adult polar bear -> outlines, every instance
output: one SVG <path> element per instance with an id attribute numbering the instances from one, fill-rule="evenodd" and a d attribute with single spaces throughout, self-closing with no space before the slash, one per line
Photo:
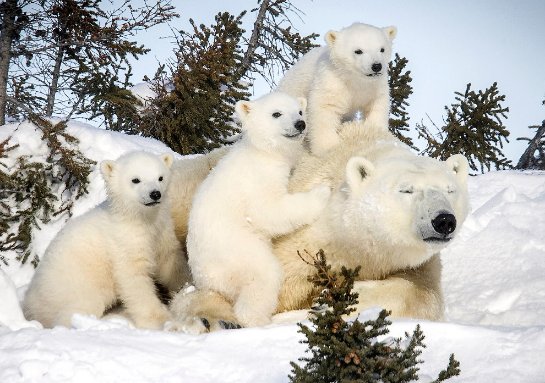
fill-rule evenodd
<path id="1" fill-rule="evenodd" d="M 325 156 L 319 157 L 306 153 L 296 167 L 290 180 L 290 192 L 308 191 L 320 183 L 332 187 L 332 196 L 322 216 L 312 224 L 274 240 L 274 252 L 283 266 L 284 280 L 276 312 L 309 307 L 316 293 L 307 279 L 315 270 L 301 260 L 297 253 L 307 251 L 312 254 L 323 248 L 333 268 L 362 266 L 357 287 L 360 293 L 360 309 L 376 306 L 381 306 L 391 310 L 393 316 L 421 318 L 438 320 L 444 315 L 440 279 L 440 260 L 438 254 L 456 234 L 467 214 L 468 207 L 467 184 L 468 163 L 462 155 L 455 155 L 444 162 L 416 155 L 384 128 L 365 126 L 359 120 L 344 124 L 339 144 Z M 181 317 L 193 315 L 205 317 L 210 320 L 223 319 L 232 321 L 235 317 L 228 301 L 208 291 L 198 291 L 186 295 L 180 294 L 173 300 L 172 311 Z M 192 170 L 202 169 L 194 174 L 182 171 L 183 161 L 177 167 L 176 183 L 197 182 L 209 164 L 206 157 L 200 157 L 192 166 Z M 190 206 L 178 204 L 172 213 L 180 234 L 188 222 L 183 220 Z M 188 195 L 178 195 L 176 199 L 188 201 Z"/>
<path id="2" fill-rule="evenodd" d="M 353 118 L 356 112 L 362 112 L 368 125 L 387 126 L 389 116 L 390 102 L 388 78 L 388 66 L 391 56 L 392 42 L 398 32 L 394 26 L 379 28 L 361 23 L 355 23 L 339 31 L 330 31 L 326 33 L 325 38 L 327 45 L 313 49 L 287 71 L 276 90 L 298 97 L 306 97 L 308 102 L 307 117 L 309 128 L 309 137 L 311 152 L 321 155 L 339 142 L 338 132 L 342 122 Z"/>

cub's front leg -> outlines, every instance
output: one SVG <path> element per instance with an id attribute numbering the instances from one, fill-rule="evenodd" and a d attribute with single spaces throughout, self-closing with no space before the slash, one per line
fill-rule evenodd
<path id="1" fill-rule="evenodd" d="M 115 281 L 119 296 L 124 305 L 129 316 L 137 327 L 153 329 L 162 329 L 166 321 L 171 320 L 171 315 L 167 308 L 162 304 L 157 295 L 152 276 L 154 266 L 152 255 L 148 254 L 140 248 L 135 248 L 130 251 L 126 250 L 122 257 L 119 257 L 113 261 L 113 269 Z"/>
<path id="2" fill-rule="evenodd" d="M 327 204 L 332 191 L 327 185 L 319 185 L 307 192 L 302 192 L 290 194 L 287 193 L 278 199 L 250 208 L 258 213 L 253 214 L 256 225 L 269 233 L 272 237 L 289 233 L 293 231 L 302 225 L 309 224 L 316 220 Z"/>

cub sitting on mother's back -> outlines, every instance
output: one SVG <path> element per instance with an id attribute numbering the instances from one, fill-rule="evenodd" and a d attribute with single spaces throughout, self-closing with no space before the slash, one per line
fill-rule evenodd
<path id="1" fill-rule="evenodd" d="M 394 26 L 379 28 L 361 23 L 355 23 L 339 31 L 330 31 L 325 34 L 326 46 L 315 48 L 308 53 L 286 73 L 276 89 L 296 97 L 306 97 L 308 101 L 308 116 L 310 147 L 314 154 L 321 155 L 339 143 L 338 131 L 343 121 L 352 119 L 357 111 L 362 112 L 367 125 L 382 127 L 388 126 L 390 103 L 388 79 L 388 65 L 391 56 L 392 42 L 398 32 Z"/>
<path id="2" fill-rule="evenodd" d="M 25 317 L 39 321 L 46 327 L 53 327 L 57 325 L 70 326 L 72 315 L 76 313 L 102 317 L 107 310 L 119 301 L 123 303 L 125 312 L 137 327 L 159 329 L 172 318 L 168 310 L 160 301 L 155 290 L 153 276 L 173 293 L 190 279 L 188 268 L 178 240 L 175 236 L 169 205 L 164 196 L 169 181 L 170 167 L 173 161 L 171 154 L 158 156 L 143 152 L 131 152 L 114 161 L 103 161 L 100 166 L 106 185 L 108 197 L 105 202 L 81 216 L 70 220 L 49 245 L 26 294 L 24 305 Z"/>
<path id="3" fill-rule="evenodd" d="M 281 93 L 272 93 L 252 102 L 241 101 L 234 107 L 242 123 L 243 137 L 216 166 L 199 188 L 194 198 L 190 213 L 187 246 L 189 261 L 196 286 L 202 290 L 211 290 L 221 294 L 234 303 L 234 313 L 238 322 L 246 327 L 266 324 L 275 310 L 283 276 L 281 267 L 271 249 L 271 238 L 291 231 L 316 219 L 326 204 L 330 194 L 329 188 L 319 185 L 307 192 L 288 194 L 287 187 L 291 169 L 302 153 L 302 140 L 305 124 L 302 116 L 307 102 L 303 99 L 296 99 Z M 175 301 L 174 306 L 182 304 Z"/>

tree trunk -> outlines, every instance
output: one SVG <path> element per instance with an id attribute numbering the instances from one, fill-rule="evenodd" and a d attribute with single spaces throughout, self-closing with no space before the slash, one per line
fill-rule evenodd
<path id="1" fill-rule="evenodd" d="M 15 37 L 16 28 L 15 23 L 16 15 L 19 7 L 18 0 L 6 0 L 3 6 L 4 13 L 2 19 L 2 24 L 0 34 L 0 125 L 4 125 L 5 121 L 7 105 L 7 89 L 9 69 L 11 58 L 11 50 L 13 41 Z"/>
<path id="2" fill-rule="evenodd" d="M 60 71 L 63 58 L 64 54 L 64 48 L 61 46 L 59 46 L 57 54 L 55 60 L 54 68 L 52 74 L 51 84 L 49 88 L 49 92 L 46 105 L 45 114 L 46 116 L 51 117 L 53 113 L 54 104 L 56 95 L 58 88 L 58 84 L 60 75 Z"/>
<path id="3" fill-rule="evenodd" d="M 249 69 L 252 63 L 252 59 L 255 51 L 258 45 L 259 39 L 263 26 L 263 21 L 269 6 L 270 0 L 263 0 L 259 9 L 257 17 L 253 27 L 252 34 L 249 41 L 247 49 L 242 60 L 242 64 L 239 71 L 239 76 L 243 77 Z"/>

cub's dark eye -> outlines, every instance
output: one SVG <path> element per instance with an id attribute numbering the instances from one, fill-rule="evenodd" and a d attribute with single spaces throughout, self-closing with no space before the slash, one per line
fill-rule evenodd
<path id="1" fill-rule="evenodd" d="M 159 182 L 163 181 L 163 176 L 160 176 L 158 180 Z"/>
<path id="2" fill-rule="evenodd" d="M 413 187 L 407 186 L 409 187 L 404 187 L 400 188 L 399 192 L 401 193 L 408 194 L 412 194 L 414 190 Z"/>
<path id="3" fill-rule="evenodd" d="M 278 118 L 282 116 L 283 115 L 279 112 L 276 112 L 271 115 L 275 118 Z"/>
<path id="4" fill-rule="evenodd" d="M 381 48 L 380 52 L 382 53 L 386 50 L 384 48 Z"/>
<path id="5" fill-rule="evenodd" d="M 136 184 L 140 183 L 140 180 L 138 178 L 134 178 L 133 180 L 132 178 L 132 183 Z"/>
<path id="6" fill-rule="evenodd" d="M 354 51 L 355 54 L 359 55 L 363 54 L 363 51 L 360 49 Z"/>
<path id="7" fill-rule="evenodd" d="M 301 115 L 302 117 L 303 113 L 302 111 L 301 111 L 299 111 L 299 115 Z"/>

